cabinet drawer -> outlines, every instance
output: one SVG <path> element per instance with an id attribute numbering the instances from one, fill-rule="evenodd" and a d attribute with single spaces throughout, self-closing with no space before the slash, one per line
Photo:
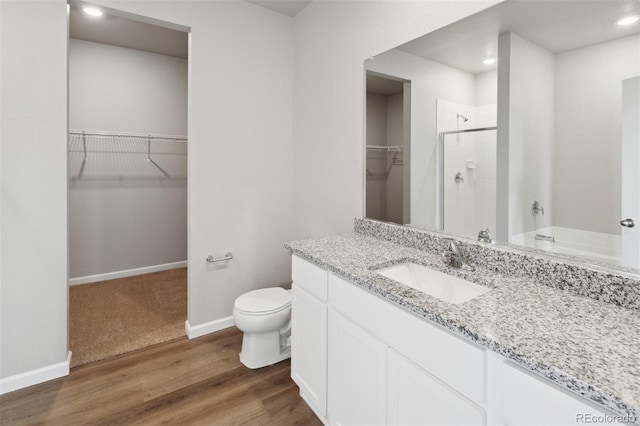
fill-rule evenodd
<path id="1" fill-rule="evenodd" d="M 302 288 L 322 301 L 327 302 L 327 280 L 328 272 L 325 270 L 297 256 L 293 255 L 292 258 L 292 281 L 300 288 Z"/>
<path id="2" fill-rule="evenodd" d="M 330 303 L 333 308 L 365 329 L 425 370 L 477 403 L 483 403 L 485 399 L 485 377 L 486 351 L 482 348 L 455 336 L 449 332 L 396 306 L 385 300 L 333 274 L 329 274 L 329 289 Z"/>

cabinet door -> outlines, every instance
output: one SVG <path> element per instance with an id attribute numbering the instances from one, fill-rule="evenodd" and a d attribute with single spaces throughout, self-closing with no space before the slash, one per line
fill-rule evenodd
<path id="1" fill-rule="evenodd" d="M 596 409 L 579 397 L 572 394 L 541 378 L 537 377 L 509 363 L 505 363 L 503 373 L 503 408 L 504 424 L 509 426 L 526 425 L 575 425 L 593 423 L 612 425 L 619 425 L 615 416 L 608 417 L 603 411 Z"/>
<path id="2" fill-rule="evenodd" d="M 382 342 L 333 310 L 329 311 L 329 423 L 339 425 L 378 425 L 386 423 L 386 354 L 387 346 Z"/>
<path id="3" fill-rule="evenodd" d="M 485 414 L 483 409 L 439 381 L 422 369 L 406 359 L 390 348 L 388 355 L 388 380 L 387 395 L 388 425 L 485 425 Z"/>
<path id="4" fill-rule="evenodd" d="M 327 305 L 294 284 L 292 288 L 292 363 L 291 372 L 292 378 L 299 387 L 301 395 L 318 416 L 322 418 L 326 417 L 327 355 Z"/>

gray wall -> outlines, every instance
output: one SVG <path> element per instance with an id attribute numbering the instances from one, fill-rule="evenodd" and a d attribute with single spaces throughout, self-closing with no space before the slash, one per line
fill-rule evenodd
<path id="1" fill-rule="evenodd" d="M 70 278 L 74 278 L 183 261 L 187 259 L 187 147 L 169 142 L 155 141 L 152 145 L 153 158 L 172 178 L 166 179 L 158 169 L 146 161 L 144 141 L 115 139 L 105 142 L 101 139 L 88 137 L 88 149 L 94 151 L 108 150 L 113 152 L 90 152 L 81 177 L 77 179 L 83 158 L 78 142 L 72 145 L 69 160 L 69 256 Z M 71 129 L 96 130 L 124 133 L 187 135 L 187 60 L 147 52 L 72 39 L 69 44 L 69 121 Z"/>
<path id="2" fill-rule="evenodd" d="M 366 215 L 371 218 L 381 220 L 386 220 L 387 179 L 383 175 L 385 172 L 387 154 L 371 151 L 366 151 Z M 366 145 L 387 146 L 387 96 L 371 93 L 367 93 L 366 98 Z"/>
<path id="3" fill-rule="evenodd" d="M 367 151 L 366 156 L 367 175 L 366 180 L 366 216 L 374 219 L 399 223 L 403 223 L 403 165 L 393 164 L 394 152 L 385 152 Z M 366 135 L 367 145 L 388 146 L 403 146 L 403 93 L 386 96 L 367 92 L 367 117 L 366 121 L 367 131 Z M 398 158 L 403 160 L 403 154 L 398 152 Z"/>
<path id="4" fill-rule="evenodd" d="M 403 224 L 403 177 L 404 169 L 402 165 L 397 164 L 393 164 L 394 153 L 387 153 L 387 165 L 388 175 L 386 189 L 386 221 Z M 386 107 L 387 113 L 386 139 L 389 146 L 403 146 L 403 94 L 399 93 L 387 97 Z M 401 160 L 408 157 L 408 151 L 406 155 L 399 153 L 397 158 Z"/>

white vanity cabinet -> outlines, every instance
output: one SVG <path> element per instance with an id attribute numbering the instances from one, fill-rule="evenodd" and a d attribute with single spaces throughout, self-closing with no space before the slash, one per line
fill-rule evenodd
<path id="1" fill-rule="evenodd" d="M 299 387 L 301 396 L 321 419 L 326 418 L 327 408 L 327 282 L 328 272 L 298 257 L 293 256 L 292 263 L 292 337 L 291 360 L 291 377 Z"/>
<path id="2" fill-rule="evenodd" d="M 484 376 L 485 350 L 448 333 L 333 274 L 329 274 L 329 327 L 328 331 L 329 363 L 329 396 L 328 419 L 330 424 L 355 424 L 484 425 L 486 417 L 482 404 L 485 396 Z M 359 400 L 353 407 L 347 407 L 349 395 L 353 393 L 361 394 L 350 398 Z"/>
<path id="3" fill-rule="evenodd" d="M 512 426 L 529 425 L 568 425 L 593 424 L 621 425 L 623 423 L 617 423 L 612 415 L 594 407 L 584 399 L 574 396 L 570 392 L 531 374 L 506 360 L 503 369 L 503 413 L 504 425 Z"/>
<path id="4" fill-rule="evenodd" d="M 392 349 L 388 352 L 387 377 L 387 424 L 400 425 L 485 425 L 485 414 L 483 409 L 474 404 L 421 368 Z"/>
<path id="5" fill-rule="evenodd" d="M 329 351 L 328 362 L 328 419 L 330 424 L 343 425 L 386 425 L 386 369 L 387 345 L 340 314 L 331 309 L 329 313 L 328 346 Z"/>
<path id="6" fill-rule="evenodd" d="M 372 293 L 293 255 L 293 297 L 292 378 L 299 385 L 302 396 L 325 424 L 348 425 L 488 425 L 532 425 L 583 424 L 607 414 L 586 400 L 511 363 L 501 356 L 457 336 L 445 329 L 413 314 Z"/>

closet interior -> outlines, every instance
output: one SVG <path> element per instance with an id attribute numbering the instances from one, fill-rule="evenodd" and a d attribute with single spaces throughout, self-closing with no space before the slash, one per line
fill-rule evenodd
<path id="1" fill-rule="evenodd" d="M 187 199 L 188 153 L 187 120 L 188 56 L 188 33 L 140 21 L 136 17 L 105 13 L 99 17 L 85 13 L 82 6 L 71 3 L 69 15 L 69 126 L 68 151 L 69 263 L 69 340 L 73 367 L 183 336 L 187 305 Z"/>

